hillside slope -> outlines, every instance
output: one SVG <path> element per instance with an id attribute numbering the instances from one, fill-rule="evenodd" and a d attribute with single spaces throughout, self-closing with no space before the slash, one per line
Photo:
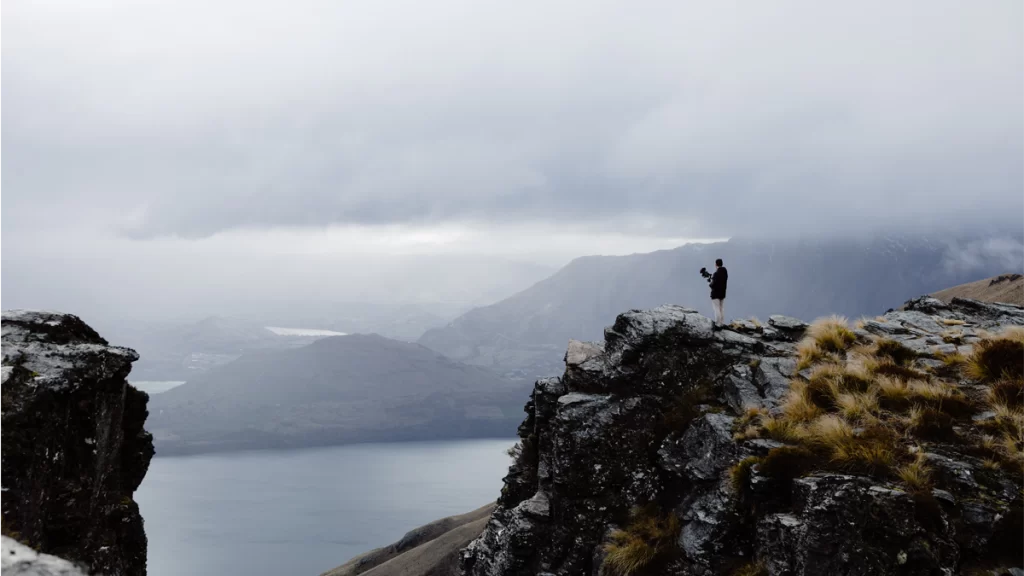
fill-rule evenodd
<path id="1" fill-rule="evenodd" d="M 443 328 L 427 331 L 418 342 L 457 360 L 486 367 L 510 377 L 529 380 L 558 373 L 566 342 L 572 338 L 587 340 L 600 338 L 606 320 L 625 309 L 653 307 L 678 302 L 710 313 L 709 291 L 697 271 L 702 267 L 712 267 L 715 258 L 723 258 L 730 274 L 725 313 L 729 319 L 780 314 L 809 318 L 834 313 L 855 317 L 879 314 L 898 302 L 1005 270 L 1007 255 L 973 253 L 970 269 L 960 265 L 957 247 L 944 241 L 916 237 L 855 241 L 827 240 L 780 242 L 737 240 L 717 244 L 687 245 L 671 250 L 617 257 L 587 257 L 574 260 L 556 274 L 515 295 L 493 305 L 472 310 Z M 1019 262 L 1023 253 L 1009 256 Z"/>
<path id="2" fill-rule="evenodd" d="M 449 576 L 457 571 L 460 550 L 481 534 L 496 505 L 492 503 L 468 513 L 444 518 L 407 532 L 397 543 L 365 553 L 326 573 L 321 576 L 355 576 L 361 574 L 368 576 Z"/>
<path id="3" fill-rule="evenodd" d="M 849 327 L 842 318 L 806 324 L 792 317 L 772 316 L 765 325 L 743 322 L 719 327 L 695 311 L 675 305 L 620 314 L 599 343 L 569 342 L 563 377 L 538 380 L 520 431 L 519 456 L 508 471 L 497 507 L 484 533 L 462 552 L 462 576 L 625 574 L 635 576 L 737 575 L 1002 574 L 1020 569 L 1024 522 L 1021 489 L 1024 460 L 1024 307 L 955 299 L 949 304 L 927 297 L 911 301 L 902 309 Z"/>
<path id="4" fill-rule="evenodd" d="M 248 354 L 152 398 L 150 427 L 160 454 L 253 448 L 279 448 L 373 441 L 463 437 L 505 436 L 513 432 L 520 415 L 524 387 L 501 378 L 489 371 L 455 362 L 420 345 L 401 342 L 374 335 L 350 335 L 324 338 L 302 348 Z"/>
<path id="5" fill-rule="evenodd" d="M 1024 274 L 1003 274 L 997 276 L 941 290 L 932 294 L 932 296 L 949 303 L 955 298 L 965 298 L 988 302 L 999 302 L 1024 305 Z"/>

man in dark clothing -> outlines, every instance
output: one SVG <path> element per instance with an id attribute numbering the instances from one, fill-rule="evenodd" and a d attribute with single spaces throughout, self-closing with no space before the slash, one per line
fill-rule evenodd
<path id="1" fill-rule="evenodd" d="M 715 321 L 720 324 L 724 324 L 724 302 L 726 295 L 728 276 L 727 270 L 723 265 L 722 259 L 716 259 L 716 269 L 710 280 L 711 296 L 715 317 Z"/>

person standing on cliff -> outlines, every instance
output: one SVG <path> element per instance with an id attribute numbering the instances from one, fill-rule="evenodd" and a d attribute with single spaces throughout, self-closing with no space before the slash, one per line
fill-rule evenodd
<path id="1" fill-rule="evenodd" d="M 715 318 L 715 323 L 724 324 L 724 301 L 726 297 L 726 291 L 728 276 L 727 270 L 723 265 L 723 259 L 717 259 L 715 263 L 716 269 L 710 280 L 711 296 Z"/>

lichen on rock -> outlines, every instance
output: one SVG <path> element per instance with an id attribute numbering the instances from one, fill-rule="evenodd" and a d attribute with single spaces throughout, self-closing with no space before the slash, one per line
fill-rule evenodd
<path id="1" fill-rule="evenodd" d="M 3 371 L 2 376 L 3 534 L 40 551 L 86 565 L 91 571 L 109 576 L 145 574 L 147 542 L 139 509 L 132 496 L 145 475 L 154 452 L 151 436 L 144 428 L 148 395 L 127 384 L 126 377 L 138 355 L 131 349 L 109 345 L 102 337 L 76 316 L 54 312 L 16 310 L 2 312 Z"/>
<path id="2" fill-rule="evenodd" d="M 846 328 L 837 318 L 826 329 L 784 316 L 771 316 L 766 326 L 750 320 L 718 327 L 692 309 L 675 306 L 623 313 L 605 332 L 605 343 L 570 343 L 563 376 L 537 382 L 520 435 L 533 449 L 511 466 L 501 500 L 483 534 L 462 551 L 461 570 L 465 576 L 656 574 L 662 575 L 759 574 L 924 574 L 987 570 L 997 573 L 1020 566 L 1022 533 L 1020 450 L 1020 438 L 999 436 L 1024 421 L 1012 386 L 973 381 L 959 366 L 979 343 L 1007 327 L 1024 326 L 1024 307 L 955 299 L 949 304 L 927 297 L 910 301 L 903 309 Z M 638 512 L 679 528 L 674 550 L 667 554 L 661 541 L 649 541 L 652 523 L 638 521 Z M 804 338 L 829 340 L 813 351 Z M 954 345 L 947 331 L 954 324 L 960 331 Z M 903 436 L 887 436 L 878 431 L 886 425 Z M 891 397 L 878 398 L 880 384 Z M 838 461 L 826 456 L 840 450 Z"/>

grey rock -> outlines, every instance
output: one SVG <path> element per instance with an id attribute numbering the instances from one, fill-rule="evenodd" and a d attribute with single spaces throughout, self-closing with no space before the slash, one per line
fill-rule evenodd
<path id="1" fill-rule="evenodd" d="M 693 341 L 706 341 L 713 337 L 714 329 L 712 320 L 700 314 L 694 309 L 673 305 L 666 305 L 648 311 L 635 310 L 619 315 L 614 325 L 605 331 L 605 349 L 612 353 L 621 352 L 624 346 L 642 341 L 670 330 L 677 332 Z"/>
<path id="2" fill-rule="evenodd" d="M 708 487 L 696 497 L 685 502 L 680 513 L 682 525 L 678 542 L 679 546 L 689 561 L 705 568 L 715 568 L 727 548 L 734 545 L 734 533 L 740 521 L 735 496 L 724 481 Z M 729 550 L 731 556 L 738 550 Z"/>
<path id="3" fill-rule="evenodd" d="M 793 331 L 802 331 L 809 327 L 807 323 L 796 318 L 782 315 L 773 315 L 769 317 L 769 324 L 774 327 L 780 330 Z"/>
<path id="4" fill-rule="evenodd" d="M 958 555 L 950 534 L 937 534 L 925 530 L 915 519 L 915 503 L 908 493 L 875 484 L 867 478 L 825 474 L 794 480 L 794 512 L 769 515 L 762 520 L 758 532 L 758 556 L 770 574 L 822 575 L 833 574 L 893 574 L 913 566 L 912 573 L 926 574 L 940 571 L 943 566 L 955 566 Z M 869 531 L 863 528 L 867 525 L 873 526 Z"/>
<path id="5" fill-rule="evenodd" d="M 754 376 L 749 366 L 735 364 L 725 376 L 722 384 L 726 401 L 735 412 L 740 413 L 749 408 L 758 408 L 763 406 L 761 392 L 754 383 Z"/>
<path id="6" fill-rule="evenodd" d="M 746 348 L 752 350 L 756 347 L 762 344 L 760 340 L 732 330 L 725 329 L 715 333 L 714 338 L 717 341 L 728 347 Z"/>
<path id="7" fill-rule="evenodd" d="M 602 343 L 584 342 L 570 339 L 565 357 L 565 362 L 567 366 L 577 366 L 589 359 L 600 354 L 604 351 Z"/>
<path id="8" fill-rule="evenodd" d="M 0 569 L 6 576 L 88 576 L 88 570 L 84 567 L 55 556 L 39 553 L 27 546 L 21 544 L 4 535 L 0 540 Z"/>
<path id="9" fill-rule="evenodd" d="M 663 462 L 673 462 L 672 469 L 679 470 L 690 480 L 694 482 L 715 480 L 724 473 L 736 459 L 737 447 L 732 438 L 732 428 L 735 421 L 734 417 L 719 413 L 709 413 L 695 420 L 678 444 L 662 458 Z"/>
<path id="10" fill-rule="evenodd" d="M 792 357 L 766 357 L 760 360 L 754 372 L 754 381 L 756 385 L 762 392 L 765 399 L 772 405 L 779 404 L 789 389 L 790 381 L 795 374 L 796 360 Z"/>

